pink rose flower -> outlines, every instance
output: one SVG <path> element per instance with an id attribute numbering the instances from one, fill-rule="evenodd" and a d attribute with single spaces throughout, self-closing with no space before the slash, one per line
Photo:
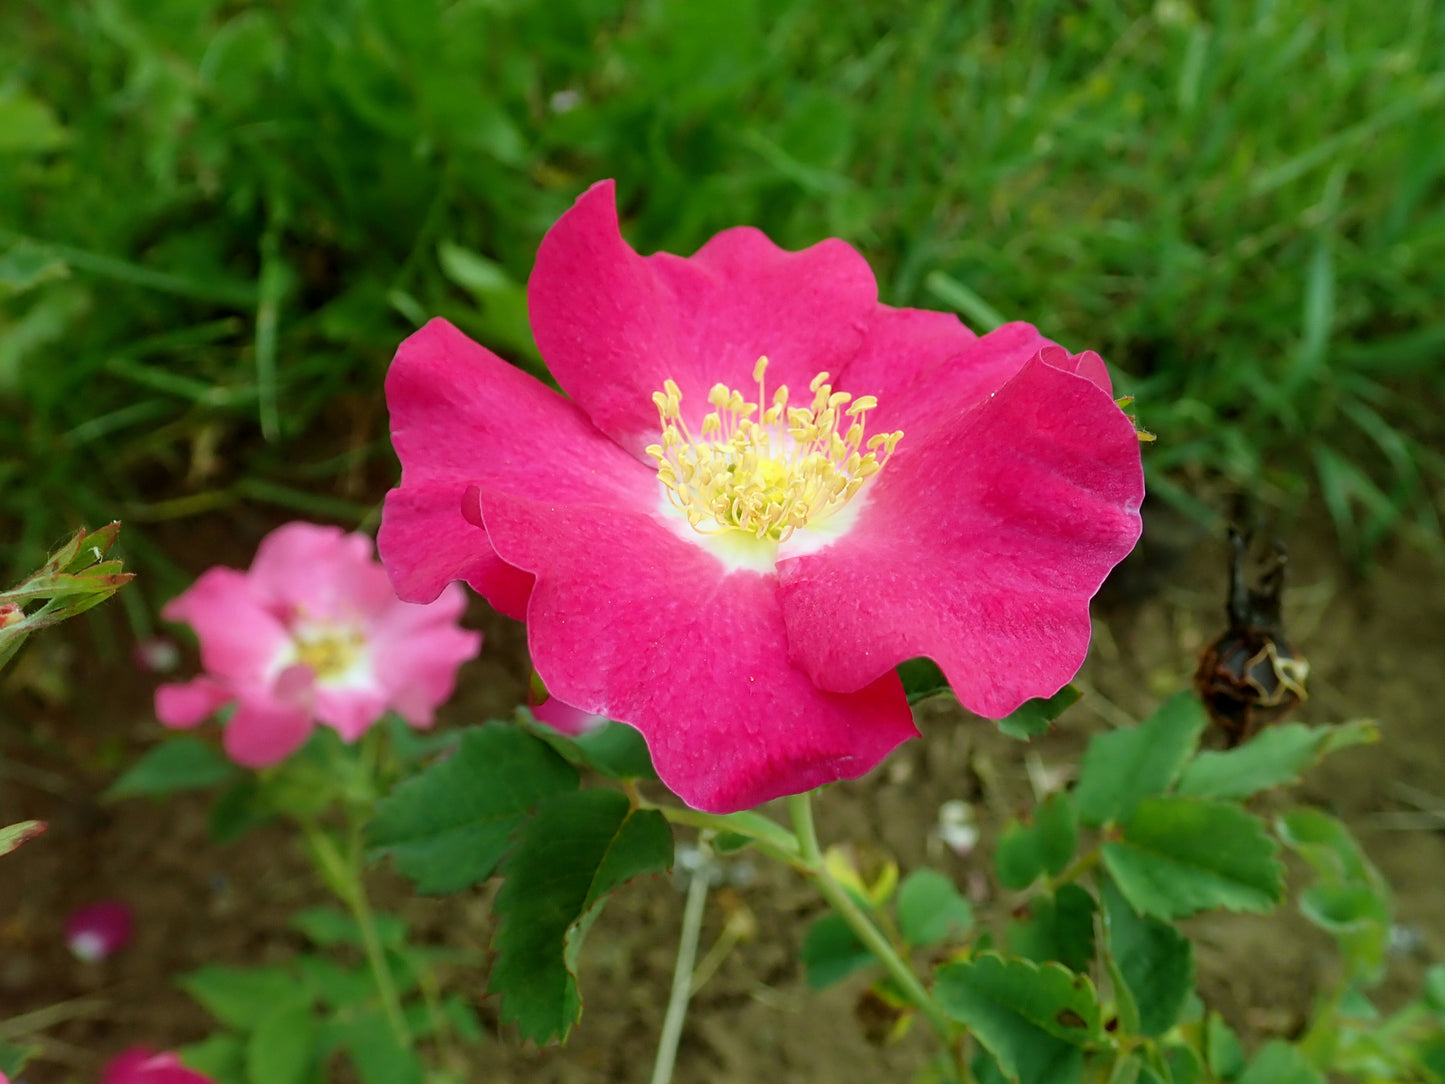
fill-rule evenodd
<path id="1" fill-rule="evenodd" d="M 210 1078 L 185 1066 L 174 1052 L 156 1053 L 143 1046 L 136 1046 L 125 1051 L 110 1062 L 105 1069 L 101 1084 L 215 1084 Z"/>
<path id="2" fill-rule="evenodd" d="M 857 251 L 837 239 L 789 253 L 752 228 L 724 230 L 691 257 L 639 255 L 621 238 L 611 181 L 588 190 L 543 239 L 527 292 L 536 342 L 566 398 L 435 319 L 401 345 L 385 384 L 403 481 L 387 498 L 378 547 L 400 597 L 428 601 L 451 580 L 466 580 L 502 613 L 526 620 L 534 667 L 551 694 L 579 711 L 623 721 L 643 732 L 662 780 L 691 806 L 724 813 L 866 772 L 916 730 L 894 666 L 916 655 L 935 659 L 968 709 L 996 718 L 1069 682 L 1088 649 L 1090 597 L 1139 537 L 1143 479 L 1135 427 L 1113 401 L 1107 370 L 1096 353 L 1071 354 L 1020 323 L 977 337 L 950 314 L 881 306 L 872 272 Z"/>
<path id="3" fill-rule="evenodd" d="M 442 592 L 425 606 L 397 600 L 366 536 L 298 521 L 278 528 L 262 540 L 249 572 L 220 567 L 210 569 L 161 611 L 167 619 L 189 623 L 199 638 L 205 674 L 186 683 L 160 686 L 156 695 L 156 714 L 166 726 L 184 728 L 196 725 L 226 703 L 237 704 L 223 736 L 228 755 L 243 766 L 258 767 L 278 763 L 304 743 L 316 721 L 331 726 L 348 742 L 356 741 L 388 708 L 419 729 L 432 725 L 435 708 L 452 694 L 459 665 L 480 651 L 481 635 L 456 627 L 466 599 L 460 588 Z"/>
<path id="4" fill-rule="evenodd" d="M 76 957 L 82 961 L 95 962 L 108 958 L 130 941 L 133 931 L 132 910 L 123 902 L 116 900 L 105 900 L 77 909 L 67 920 L 65 930 L 66 943 Z"/>

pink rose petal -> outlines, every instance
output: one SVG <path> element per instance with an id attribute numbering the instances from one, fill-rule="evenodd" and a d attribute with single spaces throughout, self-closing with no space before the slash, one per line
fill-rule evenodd
<path id="1" fill-rule="evenodd" d="M 900 450 L 872 488 L 855 531 L 821 552 L 779 562 L 783 607 L 793 657 L 822 687 L 844 691 L 863 687 L 906 658 L 925 655 L 937 661 L 961 701 L 975 713 L 1000 718 L 1031 697 L 1051 695 L 1070 680 L 1083 660 L 1090 634 L 1088 602 L 1110 569 L 1129 552 L 1139 535 L 1143 479 L 1134 427 L 1096 385 L 1035 358 L 990 399 L 927 442 Z"/>
<path id="2" fill-rule="evenodd" d="M 128 943 L 133 935 L 133 917 L 129 906 L 117 900 L 107 900 L 91 904 L 74 911 L 66 922 L 65 936 L 68 947 L 77 958 L 87 962 L 94 962 L 106 959 Z"/>

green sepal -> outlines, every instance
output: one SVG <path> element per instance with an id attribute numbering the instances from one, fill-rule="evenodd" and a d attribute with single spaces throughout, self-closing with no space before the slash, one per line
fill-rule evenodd
<path id="1" fill-rule="evenodd" d="M 1058 717 L 1081 698 L 1083 692 L 1074 685 L 1068 684 L 1051 697 L 1030 699 L 1010 714 L 998 720 L 998 726 L 1001 732 L 1012 738 L 1027 741 L 1050 731 Z"/>
<path id="2" fill-rule="evenodd" d="M 900 663 L 896 669 L 903 686 L 908 703 L 915 704 L 936 695 L 951 692 L 951 688 L 938 665 L 932 660 L 925 657 L 917 657 Z"/>

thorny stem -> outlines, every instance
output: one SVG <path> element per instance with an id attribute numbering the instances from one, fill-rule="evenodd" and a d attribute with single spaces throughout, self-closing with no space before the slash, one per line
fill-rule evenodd
<path id="1" fill-rule="evenodd" d="M 693 985 L 693 974 L 709 882 L 708 869 L 704 867 L 694 871 L 688 889 L 678 950 L 671 989 L 650 1084 L 670 1084 L 676 1057 Z"/>

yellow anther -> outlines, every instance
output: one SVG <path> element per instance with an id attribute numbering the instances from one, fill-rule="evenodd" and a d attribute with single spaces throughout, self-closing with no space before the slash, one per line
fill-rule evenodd
<path id="1" fill-rule="evenodd" d="M 661 442 L 644 449 L 655 462 L 671 503 L 702 533 L 737 531 L 761 540 L 784 541 L 796 530 L 822 521 L 845 505 L 882 466 L 902 438 L 902 431 L 865 437 L 866 412 L 877 407 L 877 398 L 833 391 L 828 372 L 819 373 L 808 385 L 813 398 L 811 407 L 790 406 L 787 385 L 777 388 L 769 399 L 764 382 L 769 360 L 764 355 L 755 363 L 752 375 L 757 388 L 756 402 L 720 383 L 711 388 L 706 399 L 714 409 L 703 417 L 697 437 L 681 417 L 681 393 L 673 380 L 666 380 L 663 392 L 653 394 L 663 429 Z"/>
<path id="2" fill-rule="evenodd" d="M 352 666 L 365 643 L 365 637 L 356 629 L 329 629 L 319 633 L 298 635 L 294 642 L 297 662 L 309 668 L 318 680 L 323 680 L 341 675 Z"/>

